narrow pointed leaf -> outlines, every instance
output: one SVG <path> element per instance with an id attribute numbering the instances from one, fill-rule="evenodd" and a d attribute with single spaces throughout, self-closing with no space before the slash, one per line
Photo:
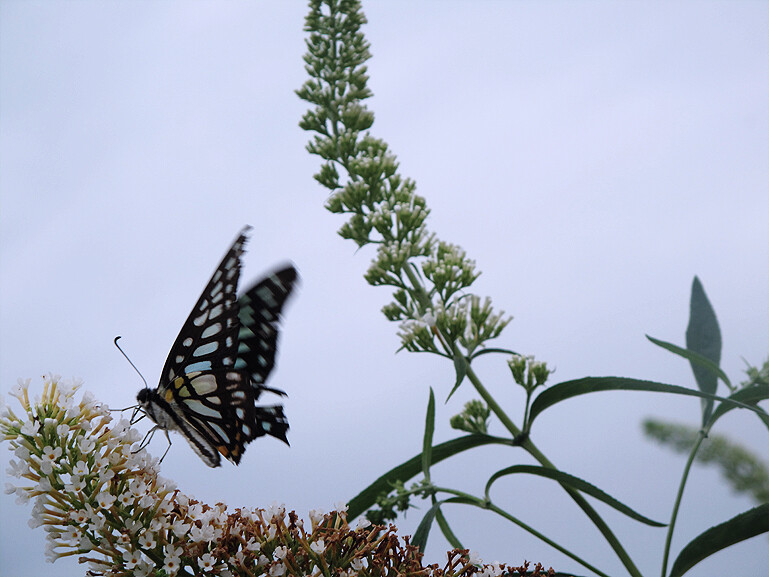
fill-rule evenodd
<path id="1" fill-rule="evenodd" d="M 491 353 L 497 353 L 509 355 L 513 356 L 519 354 L 514 351 L 508 349 L 500 348 L 495 348 L 487 348 L 481 349 L 475 352 L 470 356 L 471 360 L 483 355 Z"/>
<path id="2" fill-rule="evenodd" d="M 445 538 L 452 547 L 458 549 L 463 549 L 465 548 L 459 539 L 455 535 L 444 516 L 442 510 L 439 509 L 436 514 L 436 520 Z"/>
<path id="3" fill-rule="evenodd" d="M 674 385 L 636 379 L 617 377 L 588 377 L 580 379 L 568 381 L 554 385 L 540 393 L 531 405 L 530 414 L 530 423 L 544 410 L 564 400 L 585 394 L 604 391 L 643 391 L 676 394 L 723 401 L 725 403 L 733 406 L 747 409 L 757 413 L 764 413 L 760 408 L 735 400 L 701 392 L 696 390 Z"/>
<path id="4" fill-rule="evenodd" d="M 763 504 L 737 516 L 702 533 L 685 546 L 673 564 L 669 577 L 680 577 L 702 560 L 719 551 L 737 543 L 769 531 L 769 504 Z"/>
<path id="5" fill-rule="evenodd" d="M 769 385 L 765 384 L 755 384 L 739 390 L 729 396 L 729 399 L 751 405 L 753 405 L 763 400 L 769 399 Z M 708 424 L 708 428 L 712 428 L 713 424 L 722 416 L 737 406 L 720 403 L 716 408 L 712 415 Z M 759 410 L 758 416 L 769 430 L 769 415 L 759 406 L 754 407 Z"/>
<path id="6" fill-rule="evenodd" d="M 536 475 L 554 480 L 563 485 L 567 485 L 599 500 L 631 518 L 648 525 L 659 527 L 667 526 L 665 524 L 647 518 L 588 482 L 584 480 L 561 471 L 533 465 L 515 465 L 498 471 L 491 476 L 486 485 L 486 493 L 487 499 L 492 484 L 501 477 L 513 474 L 523 473 Z"/>
<path id="7" fill-rule="evenodd" d="M 686 334 L 687 349 L 695 352 L 707 358 L 717 366 L 720 364 L 722 343 L 720 330 L 714 309 L 708 299 L 700 280 L 695 276 L 692 286 L 690 305 L 690 316 Z M 715 394 L 717 387 L 717 378 L 715 373 L 690 360 L 690 364 L 698 386 L 701 391 L 706 393 Z M 703 416 L 702 421 L 703 425 L 708 421 L 713 408 L 713 399 L 702 399 L 702 406 Z"/>
<path id="8" fill-rule="evenodd" d="M 418 547 L 424 552 L 433 522 L 442 505 L 448 503 L 453 503 L 476 504 L 475 502 L 465 498 L 459 497 L 453 497 L 445 500 L 436 502 L 425 514 L 420 523 L 415 531 L 410 543 Z"/>
<path id="9" fill-rule="evenodd" d="M 348 502 L 348 520 L 351 521 L 374 505 L 378 496 L 391 490 L 394 482 L 400 481 L 405 482 L 419 474 L 422 470 L 422 451 L 420 453 L 382 475 Z M 493 444 L 512 446 L 512 441 L 508 438 L 504 438 L 479 434 L 469 434 L 434 446 L 431 453 L 433 465 L 456 454 L 484 445 Z"/>
<path id="10" fill-rule="evenodd" d="M 451 397 L 461 384 L 466 376 L 468 363 L 466 359 L 455 346 L 453 359 L 456 375 L 456 381 L 454 386 L 447 397 L 445 402 L 448 402 Z"/>
<path id="11" fill-rule="evenodd" d="M 411 540 L 411 544 L 419 548 L 424 553 L 434 518 L 439 507 L 443 502 L 441 501 L 432 506 L 423 517 L 413 535 Z"/>
<path id="12" fill-rule="evenodd" d="M 671 343 L 654 338 L 647 335 L 645 337 L 653 343 L 690 361 L 690 364 L 696 364 L 711 372 L 723 381 L 727 386 L 731 388 L 731 384 L 729 378 L 720 367 L 708 358 L 694 351 L 680 347 Z"/>
<path id="13" fill-rule="evenodd" d="M 422 458 L 422 471 L 426 479 L 429 480 L 429 472 L 431 464 L 432 452 L 432 443 L 434 431 L 435 411 L 435 402 L 433 389 L 430 386 L 430 391 L 425 425 L 425 429 L 423 441 Z"/>

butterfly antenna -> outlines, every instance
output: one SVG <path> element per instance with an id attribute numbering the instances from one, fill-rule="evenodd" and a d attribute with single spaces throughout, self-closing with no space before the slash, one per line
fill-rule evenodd
<path id="1" fill-rule="evenodd" d="M 117 348 L 126 359 L 129 363 L 134 369 L 140 377 L 143 382 L 144 382 L 145 388 L 149 388 L 146 380 L 138 369 L 123 350 L 118 343 L 118 340 L 123 337 L 118 336 L 114 338 L 114 343 Z"/>
<path id="2" fill-rule="evenodd" d="M 114 344 L 121 353 L 138 374 L 143 382 L 144 382 L 145 388 L 149 388 L 146 380 L 138 369 L 123 350 L 118 343 L 118 340 L 122 337 L 117 335 L 114 340 Z M 130 409 L 134 409 L 130 422 L 133 425 L 145 415 L 140 416 L 137 420 L 137 414 L 140 410 L 140 406 L 136 405 L 137 406 L 127 407 L 124 409 L 120 410 L 121 412 Z"/>

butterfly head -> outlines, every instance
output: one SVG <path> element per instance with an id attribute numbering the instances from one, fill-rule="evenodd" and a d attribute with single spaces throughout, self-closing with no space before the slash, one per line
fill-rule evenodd
<path id="1" fill-rule="evenodd" d="M 150 399 L 152 391 L 147 386 L 139 391 L 136 397 L 138 404 L 135 408 L 131 418 L 131 424 L 135 424 L 139 420 L 145 416 L 151 414 L 150 407 Z"/>
<path id="2" fill-rule="evenodd" d="M 138 402 L 140 406 L 145 407 L 148 403 L 151 392 L 149 388 L 142 388 L 138 393 L 136 397 Z"/>

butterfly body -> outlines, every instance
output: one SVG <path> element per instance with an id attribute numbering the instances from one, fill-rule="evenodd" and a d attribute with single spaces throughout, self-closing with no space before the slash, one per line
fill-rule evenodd
<path id="1" fill-rule="evenodd" d="M 286 394 L 265 386 L 267 378 L 274 367 L 281 311 L 298 278 L 296 271 L 292 265 L 271 274 L 251 287 L 238 300 L 237 293 L 241 257 L 248 229 L 244 229 L 219 265 L 182 328 L 168 356 L 157 389 L 142 389 L 137 396 L 138 405 L 160 430 L 180 432 L 207 465 L 218 467 L 222 456 L 238 465 L 247 443 L 260 436 L 271 435 L 287 443 L 286 433 L 289 427 L 281 405 L 254 406 L 263 391 Z"/>

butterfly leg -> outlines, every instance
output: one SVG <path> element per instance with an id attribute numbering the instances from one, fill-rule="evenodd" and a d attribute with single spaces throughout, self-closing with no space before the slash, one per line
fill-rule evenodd
<path id="1" fill-rule="evenodd" d="M 146 416 L 146 413 L 142 410 L 140 406 L 133 407 L 134 410 L 131 417 L 129 422 L 131 426 L 132 426 L 138 422 Z M 137 414 L 141 412 L 141 413 L 137 419 Z M 127 408 L 132 408 L 131 406 Z"/>
<path id="2" fill-rule="evenodd" d="M 158 426 L 155 426 L 147 433 L 139 445 L 136 450 L 132 451 L 132 454 L 135 454 L 146 448 L 149 444 L 154 436 L 155 432 L 162 428 Z M 158 464 L 162 462 L 165 457 L 170 449 L 172 443 L 167 429 L 163 429 L 168 442 L 168 446 L 158 462 Z M 145 416 L 146 415 L 142 415 L 139 420 Z"/>
<path id="3" fill-rule="evenodd" d="M 155 426 L 151 429 L 150 429 L 140 443 L 136 450 L 132 451 L 133 454 L 135 454 L 146 448 L 150 442 L 155 432 L 161 427 Z"/>
<path id="4" fill-rule="evenodd" d="M 162 463 L 162 462 L 170 449 L 172 443 L 169 435 L 167 430 L 163 429 L 168 442 L 168 446 L 166 450 L 161 457 L 158 462 L 158 464 Z"/>
<path id="5" fill-rule="evenodd" d="M 122 412 L 126 411 L 130 409 L 134 409 L 134 416 L 135 414 L 137 409 L 137 405 L 133 405 L 133 406 L 126 407 L 121 409 L 108 409 L 112 412 Z"/>
<path id="6" fill-rule="evenodd" d="M 141 411 L 141 407 L 137 405 L 134 409 L 130 422 L 132 426 L 134 424 L 143 418 L 147 414 L 142 411 Z M 141 412 L 141 414 L 137 419 L 137 413 Z"/>

